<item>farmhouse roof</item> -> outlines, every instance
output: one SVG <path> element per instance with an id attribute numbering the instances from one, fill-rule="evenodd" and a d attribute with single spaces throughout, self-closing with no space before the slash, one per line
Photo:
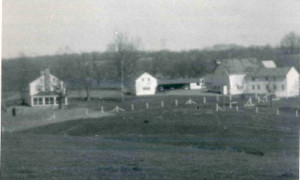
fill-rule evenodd
<path id="1" fill-rule="evenodd" d="M 282 67 L 278 68 L 263 68 L 259 69 L 256 71 L 249 73 L 249 76 L 253 77 L 257 77 L 272 76 L 286 76 L 286 75 L 289 71 L 292 68 L 290 67 Z"/>
<path id="2" fill-rule="evenodd" d="M 224 68 L 225 68 L 229 75 L 230 74 L 245 74 L 245 73 L 253 71 L 255 69 L 257 69 L 263 67 L 261 63 L 255 58 L 244 58 L 240 59 L 226 59 L 222 60 L 220 66 Z"/>

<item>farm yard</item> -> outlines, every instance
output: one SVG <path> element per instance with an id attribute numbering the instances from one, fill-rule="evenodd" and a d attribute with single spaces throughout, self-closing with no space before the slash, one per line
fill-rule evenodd
<path id="1" fill-rule="evenodd" d="M 249 97 L 232 96 L 232 101 L 236 102 L 230 110 L 229 97 L 225 96 L 201 93 L 194 91 L 169 91 L 171 92 L 148 97 L 142 97 L 126 96 L 124 102 L 110 94 L 103 93 L 95 94 L 87 104 L 75 95 L 69 99 L 69 106 L 62 110 L 54 109 L 42 109 L 34 115 L 30 113 L 20 113 L 20 117 L 12 117 L 10 112 L 2 113 L 2 126 L 7 127 L 2 135 L 2 179 L 60 179 L 298 179 L 299 149 L 299 117 L 296 117 L 296 110 L 300 111 L 299 98 L 282 99 L 268 103 L 262 103 L 256 106 L 248 107 L 243 106 Z M 19 121 L 32 121 L 34 125 L 16 129 L 11 128 Z M 43 116 L 47 117 L 43 123 L 37 123 L 38 118 Z M 125 111 L 111 112 L 117 106 Z M 56 111 L 56 117 L 52 119 L 48 118 Z M 221 107 L 216 113 L 216 103 Z M 253 104 L 258 103 L 253 96 Z"/>

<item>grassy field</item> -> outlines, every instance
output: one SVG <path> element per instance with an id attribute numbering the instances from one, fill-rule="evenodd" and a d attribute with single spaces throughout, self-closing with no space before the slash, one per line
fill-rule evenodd
<path id="1" fill-rule="evenodd" d="M 228 100 L 223 103 L 221 97 L 219 104 L 226 106 L 226 110 L 215 113 L 216 98 L 212 96 L 207 96 L 207 103 L 203 105 L 203 97 L 199 96 L 160 95 L 152 97 L 126 97 L 125 102 L 113 97 L 94 98 L 88 105 L 77 99 L 70 99 L 70 109 L 75 108 L 85 107 L 92 111 L 99 111 L 103 105 L 105 111 L 110 111 L 117 105 L 127 111 L 110 116 L 98 118 L 87 118 L 44 125 L 12 133 L 2 133 L 2 179 L 9 179 L 298 179 L 299 137 L 299 119 L 295 117 L 294 110 L 299 108 L 299 98 L 282 100 L 274 102 L 272 107 L 261 104 L 259 113 L 255 114 L 255 108 L 244 108 L 240 105 L 245 102 L 234 96 L 234 100 L 239 102 L 240 108 L 238 113 L 233 109 L 228 109 Z M 198 104 L 188 105 L 184 103 L 190 98 Z M 280 115 L 276 115 L 276 108 L 280 109 Z M 175 106 L 175 99 L 178 100 L 179 105 Z M 160 107 L 163 99 L 165 107 Z M 135 108 L 133 112 L 131 109 L 131 103 Z M 150 105 L 146 110 L 146 103 Z"/>

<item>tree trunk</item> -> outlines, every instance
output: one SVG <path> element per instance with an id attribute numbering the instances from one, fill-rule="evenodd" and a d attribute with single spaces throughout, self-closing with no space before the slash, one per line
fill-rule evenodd
<path id="1" fill-rule="evenodd" d="M 90 89 L 89 85 L 86 85 L 86 101 L 90 101 Z"/>

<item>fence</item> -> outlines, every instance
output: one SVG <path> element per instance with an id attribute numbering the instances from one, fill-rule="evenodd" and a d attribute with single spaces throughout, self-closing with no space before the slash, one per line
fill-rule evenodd
<path id="1" fill-rule="evenodd" d="M 117 113 L 122 112 L 137 112 L 154 109 L 167 108 L 173 108 L 186 106 L 197 106 L 197 109 L 207 110 L 210 109 L 210 110 L 215 109 L 214 111 L 219 113 L 230 112 L 236 112 L 238 113 L 249 112 L 257 114 L 273 114 L 278 116 L 283 115 L 291 115 L 298 118 L 299 109 L 295 109 L 284 110 L 279 107 L 275 106 L 270 106 L 268 101 L 266 97 L 262 97 L 255 95 L 254 97 L 250 97 L 244 100 L 243 99 L 230 96 L 225 96 L 205 97 L 205 96 L 197 98 L 189 98 L 180 101 L 176 98 L 169 99 L 168 104 L 165 100 L 160 100 L 160 103 L 156 102 L 157 103 L 151 102 L 153 103 L 147 102 L 149 101 L 144 102 L 144 105 L 140 103 L 139 105 L 132 103 L 130 104 L 130 108 L 126 108 L 126 104 L 124 107 L 117 105 L 111 110 L 105 112 L 113 112 Z M 101 106 L 101 112 L 105 113 L 104 112 L 104 108 L 105 107 Z M 273 101 L 278 101 L 278 99 L 274 99 Z"/>

